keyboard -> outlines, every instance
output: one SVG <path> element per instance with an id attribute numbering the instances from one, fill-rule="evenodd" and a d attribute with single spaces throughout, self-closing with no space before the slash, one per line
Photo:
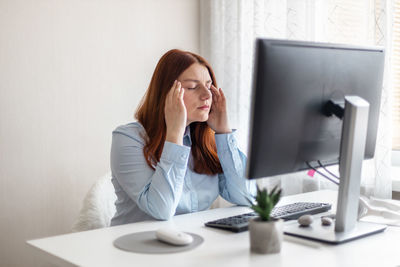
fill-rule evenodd
<path id="1" fill-rule="evenodd" d="M 331 209 L 331 204 L 325 203 L 301 202 L 294 203 L 282 206 L 276 207 L 272 210 L 271 216 L 275 219 L 292 220 L 296 219 L 305 214 L 314 214 L 321 213 L 327 211 Z M 248 230 L 248 223 L 251 218 L 259 216 L 254 212 L 223 218 L 205 223 L 206 226 L 211 227 L 218 228 L 235 232 L 242 232 Z"/>

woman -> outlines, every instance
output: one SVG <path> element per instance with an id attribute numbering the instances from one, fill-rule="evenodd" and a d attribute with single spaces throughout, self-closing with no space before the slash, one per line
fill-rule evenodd
<path id="1" fill-rule="evenodd" d="M 174 215 L 208 209 L 219 194 L 228 201 L 240 205 L 248 205 L 248 200 L 256 193 L 255 183 L 247 180 L 243 177 L 246 159 L 243 153 L 238 150 L 235 137 L 228 124 L 225 96 L 222 89 L 218 89 L 215 77 L 211 67 L 203 58 L 195 54 L 175 49 L 167 52 L 158 62 L 148 89 L 135 115 L 138 121 L 118 127 L 113 133 L 111 156 L 112 181 L 117 195 L 116 207 L 117 211 L 110 225 L 116 225 L 152 219 L 167 220 Z"/>

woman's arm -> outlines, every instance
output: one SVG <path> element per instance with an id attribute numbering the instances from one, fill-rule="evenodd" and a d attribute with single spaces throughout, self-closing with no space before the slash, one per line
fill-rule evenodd
<path id="1" fill-rule="evenodd" d="M 157 219 L 167 220 L 173 216 L 181 197 L 190 149 L 182 145 L 183 136 L 186 124 L 187 114 L 183 99 L 184 91 L 180 82 L 175 81 L 167 95 L 164 110 L 166 127 L 167 125 L 166 138 L 160 160 L 154 170 L 148 166 L 143 153 L 144 143 L 139 136 L 129 136 L 122 133 L 114 132 L 111 155 L 111 167 L 116 178 L 123 189 L 138 206 L 142 210 L 153 217 Z"/>
<path id="2" fill-rule="evenodd" d="M 249 200 L 253 200 L 256 193 L 256 182 L 248 180 L 244 177 L 246 165 L 246 156 L 238 148 L 236 139 L 233 132 L 226 134 L 216 134 L 215 136 L 218 156 L 224 173 L 219 174 L 219 190 L 222 197 L 228 201 L 240 205 L 249 205 Z"/>
<path id="3" fill-rule="evenodd" d="M 211 86 L 211 90 L 213 98 L 212 106 L 207 123 L 214 130 L 218 156 L 223 170 L 223 174 L 219 174 L 219 191 L 221 196 L 231 202 L 240 205 L 249 205 L 249 200 L 253 200 L 256 193 L 256 185 L 255 181 L 249 181 L 244 177 L 244 173 L 246 164 L 246 156 L 238 149 L 236 139 L 229 126 L 228 119 L 226 98 L 221 88 L 217 89 L 215 86 Z"/>
<path id="4" fill-rule="evenodd" d="M 160 160 L 154 170 L 148 166 L 143 153 L 143 142 L 139 137 L 127 135 L 118 131 L 114 131 L 113 135 L 111 153 L 111 168 L 114 175 L 118 182 L 131 199 L 136 203 L 140 209 L 154 218 L 162 220 L 167 220 L 175 214 L 175 211 L 181 197 L 190 149 L 189 147 L 177 145 L 166 141 L 163 150 Z"/>

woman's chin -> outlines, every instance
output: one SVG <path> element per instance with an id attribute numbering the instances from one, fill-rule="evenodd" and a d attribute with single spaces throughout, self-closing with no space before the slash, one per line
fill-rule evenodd
<path id="1" fill-rule="evenodd" d="M 203 117 L 201 121 L 202 122 L 206 122 L 208 119 L 209 118 L 208 114 L 205 115 L 201 117 Z"/>
<path id="2" fill-rule="evenodd" d="M 208 114 L 203 116 L 198 116 L 198 117 L 190 121 L 195 122 L 205 122 L 207 121 L 209 117 Z"/>

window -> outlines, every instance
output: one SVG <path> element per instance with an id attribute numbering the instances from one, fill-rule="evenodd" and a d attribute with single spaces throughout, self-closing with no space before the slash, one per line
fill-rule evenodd
<path id="1" fill-rule="evenodd" d="M 387 1 L 375 0 L 371 1 L 359 0 L 350 1 L 340 0 L 317 2 L 318 14 L 329 19 L 326 27 L 321 27 L 317 29 L 318 35 L 322 37 L 320 40 L 339 43 L 364 44 L 385 45 L 381 42 L 383 35 L 379 28 L 381 23 L 384 23 L 382 11 L 382 5 L 386 5 Z M 392 5 L 393 19 L 392 24 L 391 51 L 386 51 L 391 53 L 391 71 L 392 93 L 391 97 L 392 111 L 392 149 L 400 152 L 400 0 L 389 1 Z M 370 23 L 371 15 L 370 11 L 372 7 L 375 11 L 375 25 Z M 372 29 L 364 26 L 369 24 L 369 27 L 375 27 L 375 36 L 371 36 L 367 33 Z"/>

